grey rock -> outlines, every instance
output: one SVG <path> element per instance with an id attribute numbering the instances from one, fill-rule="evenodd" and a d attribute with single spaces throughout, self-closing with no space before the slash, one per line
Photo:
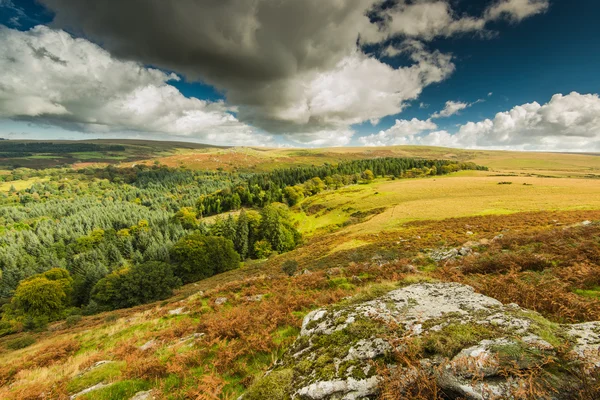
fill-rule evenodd
<path id="1" fill-rule="evenodd" d="M 137 392 L 132 398 L 131 396 L 130 400 L 153 400 L 154 398 L 153 394 L 152 393 L 153 391 L 151 390 L 147 390 L 149 391 L 145 391 Z"/>
<path id="2" fill-rule="evenodd" d="M 73 400 L 88 393 L 101 389 L 108 387 L 112 385 L 112 383 L 107 384 L 102 382 L 97 384 L 83 390 L 77 393 L 70 396 L 70 400 Z"/>
<path id="3" fill-rule="evenodd" d="M 224 304 L 228 301 L 227 297 L 220 297 L 216 299 L 215 300 L 215 305 L 219 306 Z"/>
<path id="4" fill-rule="evenodd" d="M 583 358 L 597 367 L 600 367 L 600 322 L 587 322 L 589 323 L 584 323 L 569 325 L 568 334 L 574 339 L 575 343 L 573 351 L 578 357 Z"/>
<path id="5" fill-rule="evenodd" d="M 335 398 L 343 400 L 355 400 L 364 398 L 378 393 L 379 377 L 375 376 L 367 379 L 359 380 L 351 378 L 347 380 L 323 381 L 314 383 L 300 389 L 296 394 L 302 399 L 318 400 Z"/>
<path id="6" fill-rule="evenodd" d="M 260 294 L 258 295 L 250 296 L 246 296 L 245 295 L 244 300 L 251 302 L 259 302 L 263 299 L 264 295 Z"/>
<path id="7" fill-rule="evenodd" d="M 142 351 L 145 351 L 150 349 L 156 346 L 157 344 L 156 340 L 152 339 L 145 343 L 141 346 L 138 348 Z"/>
<path id="8" fill-rule="evenodd" d="M 103 365 L 111 363 L 115 362 L 114 361 L 108 360 L 101 360 L 95 363 L 91 366 L 87 368 L 83 371 L 78 374 L 78 376 L 81 376 L 102 366 Z"/>
<path id="9" fill-rule="evenodd" d="M 386 366 L 399 374 L 400 381 L 409 385 L 423 371 L 436 379 L 439 387 L 453 396 L 471 400 L 482 400 L 513 397 L 522 384 L 520 376 L 503 373 L 507 356 L 514 368 L 527 369 L 535 359 L 519 356 L 523 351 L 543 357 L 556 355 L 553 345 L 539 336 L 539 332 L 546 334 L 551 324 L 540 326 L 540 314 L 525 310 L 514 304 L 504 305 L 495 299 L 476 293 L 472 287 L 456 283 L 419 283 L 395 290 L 372 300 L 356 303 L 350 299 L 339 305 L 311 311 L 304 318 L 300 334 L 295 344 L 278 362 L 273 370 L 295 370 L 289 394 L 291 398 L 309 400 L 376 399 L 382 379 L 373 363 L 390 362 L 393 351 L 402 349 L 402 343 L 414 337 L 422 337 L 442 331 L 447 327 L 456 327 L 467 324 L 472 327 L 483 326 L 490 336 L 473 345 L 466 346 L 449 358 L 436 354 L 420 360 L 419 368 L 391 364 Z M 552 325 L 552 334 L 572 341 L 575 356 L 600 366 L 600 322 L 574 325 Z M 597 358 L 589 354 L 595 351 Z"/>
<path id="10" fill-rule="evenodd" d="M 168 314 L 171 315 L 178 315 L 187 314 L 187 312 L 185 312 L 185 307 L 180 307 L 175 309 L 169 310 Z"/>

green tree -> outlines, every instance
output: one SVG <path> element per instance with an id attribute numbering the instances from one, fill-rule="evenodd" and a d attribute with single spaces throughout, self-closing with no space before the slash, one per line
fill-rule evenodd
<path id="1" fill-rule="evenodd" d="M 294 249 L 299 239 L 299 232 L 293 227 L 290 214 L 286 206 L 280 203 L 273 203 L 263 208 L 261 212 L 261 216 L 260 233 L 262 238 L 270 243 L 272 249 L 278 252 L 284 252 Z"/>
<path id="2" fill-rule="evenodd" d="M 61 269 L 55 268 L 43 274 L 36 275 L 28 279 L 22 281 L 17 288 L 11 302 L 7 316 L 19 319 L 29 319 L 33 320 L 41 318 L 51 321 L 60 319 L 70 303 L 70 296 L 72 292 L 72 280 L 67 271 Z"/>
<path id="3" fill-rule="evenodd" d="M 372 171 L 368 169 L 367 169 L 362 172 L 361 177 L 365 182 L 370 182 L 374 180 L 374 175 Z"/>
<path id="4" fill-rule="evenodd" d="M 92 291 L 92 301 L 96 303 L 101 309 L 115 309 L 135 306 L 157 300 L 165 299 L 172 295 L 174 288 L 181 285 L 181 280 L 174 276 L 171 265 L 161 262 L 151 261 L 113 272 L 102 279 L 95 285 Z"/>
<path id="5" fill-rule="evenodd" d="M 254 252 L 257 258 L 260 259 L 264 259 L 269 257 L 273 252 L 271 245 L 267 240 L 259 240 L 261 241 L 257 241 L 254 245 Z"/>
<path id="6" fill-rule="evenodd" d="M 184 237 L 177 242 L 173 247 L 171 251 L 171 258 L 174 263 L 174 269 L 175 275 L 181 278 L 184 283 L 194 282 L 211 276 L 220 273 L 239 267 L 240 258 L 235 249 L 232 241 L 223 237 L 209 236 L 204 236 L 198 233 L 195 233 Z"/>
<path id="7" fill-rule="evenodd" d="M 283 191 L 285 199 L 288 205 L 291 206 L 295 205 L 301 201 L 304 197 L 303 188 L 299 185 L 295 185 L 297 186 L 290 186 L 286 187 Z"/>
<path id="8" fill-rule="evenodd" d="M 194 229 L 198 226 L 198 222 L 196 218 L 196 212 L 193 208 L 189 207 L 183 207 L 174 215 L 173 220 L 180 223 L 184 229 Z"/>
<path id="9" fill-rule="evenodd" d="M 234 245 L 235 249 L 243 260 L 246 258 L 248 254 L 249 228 L 248 219 L 247 215 L 244 209 L 242 209 L 237 219 L 236 224 Z"/>

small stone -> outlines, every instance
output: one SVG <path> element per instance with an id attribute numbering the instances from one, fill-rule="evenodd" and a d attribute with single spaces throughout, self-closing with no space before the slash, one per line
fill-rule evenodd
<path id="1" fill-rule="evenodd" d="M 261 294 L 257 294 L 259 295 L 250 296 L 246 296 L 245 295 L 244 300 L 251 302 L 258 302 L 262 300 L 264 296 Z"/>
<path id="2" fill-rule="evenodd" d="M 459 255 L 464 256 L 465 256 L 471 253 L 472 252 L 471 248 L 467 247 L 462 247 L 458 252 Z"/>
<path id="3" fill-rule="evenodd" d="M 228 301 L 227 297 L 220 297 L 216 299 L 215 300 L 215 305 L 219 306 L 224 304 Z"/>
<path id="4" fill-rule="evenodd" d="M 113 363 L 115 361 L 107 360 L 102 360 L 95 363 L 91 366 L 87 368 L 83 371 L 78 374 L 78 376 L 81 376 L 88 372 L 89 372 L 96 369 L 101 366 L 109 363 Z"/>
<path id="5" fill-rule="evenodd" d="M 169 310 L 168 314 L 171 315 L 178 315 L 187 314 L 184 312 L 185 308 L 186 307 L 180 307 L 175 309 Z"/>
<path id="6" fill-rule="evenodd" d="M 149 391 L 144 391 L 138 392 L 129 400 L 153 400 L 154 398 L 154 396 L 152 394 L 152 390 L 147 390 Z"/>
<path id="7" fill-rule="evenodd" d="M 471 231 L 467 231 L 466 234 L 466 235 L 470 235 L 468 236 L 475 234 Z"/>
<path id="8" fill-rule="evenodd" d="M 107 384 L 102 382 L 97 384 L 83 390 L 75 394 L 70 396 L 70 400 L 73 400 L 88 393 L 111 386 L 114 383 Z"/>
<path id="9" fill-rule="evenodd" d="M 157 342 L 153 339 L 140 346 L 139 348 L 141 351 L 145 351 L 150 349 L 156 346 Z"/>
<path id="10" fill-rule="evenodd" d="M 592 222 L 588 220 L 584 221 L 580 224 L 583 226 L 588 226 L 592 224 Z"/>

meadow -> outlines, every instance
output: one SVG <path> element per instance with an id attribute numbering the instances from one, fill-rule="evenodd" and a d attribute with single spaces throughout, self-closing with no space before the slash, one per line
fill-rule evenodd
<path id="1" fill-rule="evenodd" d="M 600 156 L 589 155 L 501 152 L 419 147 L 317 149 L 201 148 L 180 148 L 175 144 L 164 144 L 152 150 L 141 142 L 129 144 L 146 148 L 119 165 L 125 169 L 133 164 L 160 165 L 204 171 L 266 172 L 283 167 L 306 166 L 377 157 L 420 157 L 472 162 L 489 167 L 489 171 L 459 171 L 447 175 L 412 178 L 381 177 L 335 189 L 325 189 L 289 207 L 291 221 L 303 237 L 303 242 L 291 251 L 245 261 L 241 267 L 175 289 L 173 296 L 157 302 L 50 323 L 45 330 L 27 331 L 0 337 L 0 399 L 65 399 L 97 384 L 97 389 L 78 396 L 79 400 L 128 399 L 138 392 L 152 389 L 156 399 L 236 399 L 271 367 L 296 338 L 304 315 L 314 308 L 336 303 L 349 296 L 370 296 L 411 283 L 425 281 L 456 281 L 473 285 L 479 292 L 538 311 L 547 323 L 580 322 L 600 319 L 600 179 Z M 136 196 L 122 195 L 110 183 L 81 172 L 80 183 L 63 197 L 67 200 L 77 190 L 90 190 L 101 199 L 107 187 L 124 203 L 142 207 L 148 200 L 157 224 L 176 213 L 158 208 L 163 198 L 136 188 Z M 7 193 L 11 184 L 19 191 L 51 179 L 42 173 L 22 180 L 2 183 L 0 190 Z M 459 261 L 440 259 L 434 254 L 468 245 L 477 252 Z M 177 195 L 193 206 L 185 194 L 195 176 L 169 189 L 174 193 L 168 204 L 177 204 Z M 208 225 L 239 214 L 239 210 L 203 219 Z M 283 263 L 292 260 L 298 263 L 297 273 L 290 276 L 282 271 Z M 23 228 L 5 225 L 6 230 Z"/>

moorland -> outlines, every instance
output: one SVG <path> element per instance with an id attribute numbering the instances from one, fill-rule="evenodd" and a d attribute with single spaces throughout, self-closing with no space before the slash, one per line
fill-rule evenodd
<path id="1" fill-rule="evenodd" d="M 479 293 L 534 311 L 544 327 L 600 320 L 600 156 L 593 154 L 542 153 L 468 150 L 411 146 L 376 148 L 288 149 L 215 147 L 185 143 L 117 140 L 70 142 L 0 141 L 0 298 L 3 304 L 0 325 L 0 399 L 68 398 L 77 394 L 79 399 L 126 399 L 150 389 L 156 398 L 235 399 L 246 392 L 247 398 L 268 398 L 260 390 L 261 377 L 280 360 L 297 339 L 304 317 L 315 308 L 336 305 L 351 297 L 364 299 L 418 282 L 456 282 L 470 285 Z M 534 365 L 524 381 L 533 382 L 557 364 Z M 589 380 L 580 387 L 582 399 L 600 393 L 597 381 Z M 431 382 L 424 377 L 412 398 L 431 398 Z M 462 346 L 478 343 L 479 336 L 460 332 Z M 523 398 L 538 398 L 544 389 L 535 387 Z M 383 388 L 381 398 L 394 398 L 390 388 Z M 558 347 L 557 338 L 545 337 Z"/>

